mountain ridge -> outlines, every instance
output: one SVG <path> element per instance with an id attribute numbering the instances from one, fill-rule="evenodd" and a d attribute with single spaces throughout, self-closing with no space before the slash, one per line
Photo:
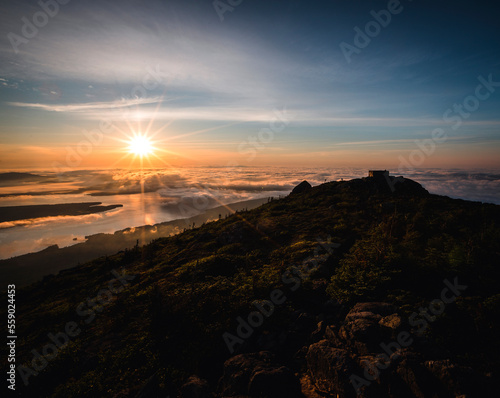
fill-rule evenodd
<path id="1" fill-rule="evenodd" d="M 404 178 L 392 186 L 382 179 L 368 177 L 344 182 L 330 182 L 203 226 L 76 267 L 19 291 L 19 311 L 23 315 L 18 325 L 27 332 L 18 348 L 21 364 L 32 367 L 32 348 L 41 351 L 48 341 L 46 333 L 63 330 L 66 321 L 74 320 L 82 330 L 36 377 L 32 376 L 23 392 L 28 396 L 97 396 L 152 397 L 160 394 L 187 397 L 202 396 L 281 397 L 275 385 L 290 384 L 287 396 L 357 396 L 350 376 L 359 376 L 360 396 L 413 397 L 430 395 L 429 388 L 439 397 L 461 394 L 484 397 L 500 367 L 498 361 L 499 345 L 496 337 L 500 300 L 498 293 L 499 269 L 500 206 L 457 200 L 431 194 L 416 182 Z M 467 287 L 423 332 L 410 322 L 412 316 L 438 298 L 447 284 L 454 281 Z M 406 331 L 414 343 L 401 350 L 378 376 L 367 380 L 363 361 L 375 363 L 382 344 L 390 344 Z M 89 300 L 105 290 L 116 276 L 112 272 L 133 277 L 119 294 L 113 294 L 107 303 L 90 307 Z M 269 302 L 275 303 L 273 312 L 243 338 L 238 331 L 243 321 L 250 326 L 251 316 L 259 307 L 262 314 L 271 312 Z M 237 338 L 232 354 L 224 337 L 228 333 Z M 83 318 L 74 310 L 81 305 L 88 311 Z M 40 303 L 36 309 L 30 308 L 32 302 Z"/>

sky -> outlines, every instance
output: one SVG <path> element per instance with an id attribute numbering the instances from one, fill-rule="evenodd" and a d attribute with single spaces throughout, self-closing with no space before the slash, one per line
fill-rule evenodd
<path id="1" fill-rule="evenodd" d="M 3 2 L 0 23 L 0 171 L 35 170 L 66 171 L 81 168 L 162 167 L 246 165 L 259 166 L 357 167 L 398 169 L 401 173 L 412 168 L 500 168 L 500 41 L 499 6 L 487 1 L 338 1 L 184 0 L 180 1 L 138 0 L 65 0 L 19 1 Z M 130 153 L 130 139 L 135 136 L 148 137 L 154 153 L 143 157 Z"/>

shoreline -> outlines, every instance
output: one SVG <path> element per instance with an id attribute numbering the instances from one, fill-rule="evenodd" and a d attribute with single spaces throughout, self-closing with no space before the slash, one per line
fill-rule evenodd
<path id="1" fill-rule="evenodd" d="M 182 232 L 191 225 L 199 226 L 205 222 L 217 220 L 219 216 L 223 217 L 227 214 L 231 214 L 246 209 L 251 210 L 267 202 L 268 198 L 248 200 L 211 208 L 202 213 L 188 218 L 178 219 L 152 225 L 144 225 L 137 227 L 131 227 L 111 233 L 100 233 L 87 236 L 86 241 L 60 248 L 56 245 L 52 245 L 40 251 L 21 255 L 0 261 L 0 279 L 11 281 L 20 287 L 23 287 L 38 281 L 49 275 L 74 267 L 82 263 L 96 259 L 103 256 L 114 254 L 122 250 L 135 246 L 138 241 L 141 246 L 157 238 L 172 236 Z"/>

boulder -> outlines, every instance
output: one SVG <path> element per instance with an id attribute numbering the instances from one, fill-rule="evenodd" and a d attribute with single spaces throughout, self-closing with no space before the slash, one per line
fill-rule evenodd
<path id="1" fill-rule="evenodd" d="M 391 395 L 394 397 L 408 396 L 420 398 L 432 397 L 437 392 L 435 380 L 425 367 L 421 355 L 409 349 L 403 349 L 395 352 L 391 357 L 391 365 L 387 374 Z M 439 394 L 436 396 L 444 396 Z"/>
<path id="2" fill-rule="evenodd" d="M 224 372 L 219 384 L 222 395 L 226 397 L 243 396 L 270 398 L 284 397 L 297 398 L 301 396 L 299 380 L 295 376 L 289 368 L 280 365 L 276 363 L 274 357 L 269 351 L 256 352 L 258 353 L 241 354 L 227 360 L 224 365 Z"/>
<path id="3" fill-rule="evenodd" d="M 385 340 L 397 341 L 398 335 L 400 332 L 404 330 L 403 325 L 403 321 L 401 317 L 397 314 L 392 314 L 381 319 L 378 324 L 381 328 L 381 332 Z"/>
<path id="4" fill-rule="evenodd" d="M 379 324 L 381 317 L 372 313 L 366 312 L 361 313 L 356 313 L 356 316 L 347 316 L 344 324 L 339 328 L 339 337 L 344 341 L 346 345 L 354 349 L 360 355 L 366 355 L 370 353 L 380 352 L 380 345 L 382 341 L 382 336 Z"/>
<path id="5" fill-rule="evenodd" d="M 383 318 L 381 315 L 366 311 L 361 311 L 363 312 L 352 312 L 348 313 L 345 319 L 345 322 L 353 322 L 360 319 L 376 323 L 379 323 Z"/>
<path id="6" fill-rule="evenodd" d="M 380 344 L 386 340 L 391 338 L 394 332 L 393 328 L 398 328 L 401 324 L 401 319 L 396 313 L 396 309 L 388 303 L 374 302 L 372 303 L 357 303 L 348 313 L 343 324 L 338 331 L 338 337 L 343 341 L 345 345 L 352 348 L 360 355 L 367 355 L 371 353 L 376 353 L 381 351 Z"/>
<path id="7" fill-rule="evenodd" d="M 191 376 L 187 381 L 181 388 L 181 398 L 209 398 L 211 397 L 209 385 L 207 381 L 200 378 L 196 376 Z"/>
<path id="8" fill-rule="evenodd" d="M 340 338 L 338 335 L 336 328 L 334 325 L 330 325 L 326 327 L 324 335 L 325 339 L 327 339 L 334 347 L 343 348 L 341 347 L 346 345 L 345 344 Z"/>
<path id="9" fill-rule="evenodd" d="M 355 370 L 355 363 L 349 355 L 347 350 L 333 347 L 328 340 L 322 340 L 319 342 L 311 345 L 308 350 L 307 357 L 308 368 L 313 382 L 315 386 L 320 392 L 333 395 L 337 394 L 342 397 L 353 397 L 356 395 L 354 389 L 348 380 Z"/>
<path id="10" fill-rule="evenodd" d="M 348 317 L 353 314 L 358 313 L 366 312 L 370 312 L 374 314 L 377 314 L 383 317 L 393 314 L 397 312 L 395 307 L 389 303 L 377 302 L 367 302 L 363 303 L 356 303 L 353 307 L 349 312 L 347 316 Z"/>
<path id="11" fill-rule="evenodd" d="M 360 370 L 360 372 L 353 377 L 351 381 L 358 394 L 358 398 L 365 398 L 389 396 L 387 392 L 387 387 L 383 380 L 388 376 L 384 373 L 390 364 L 390 360 L 376 356 L 369 355 L 367 356 L 361 356 L 356 359 Z"/>
<path id="12" fill-rule="evenodd" d="M 397 313 L 386 316 L 379 321 L 379 325 L 383 327 L 385 327 L 389 329 L 396 330 L 402 325 L 402 320 L 401 318 Z"/>

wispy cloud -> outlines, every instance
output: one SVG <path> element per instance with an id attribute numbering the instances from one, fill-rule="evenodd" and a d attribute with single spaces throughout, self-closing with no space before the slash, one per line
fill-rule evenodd
<path id="1" fill-rule="evenodd" d="M 333 146 L 342 146 L 361 145 L 365 146 L 374 145 L 385 145 L 407 143 L 415 143 L 417 139 L 411 138 L 407 139 L 385 139 L 365 141 L 357 141 L 343 142 L 337 143 Z M 458 136 L 456 137 L 447 137 L 446 141 L 469 142 L 479 142 L 481 143 L 488 142 L 488 138 L 475 136 Z M 500 141 L 500 137 L 499 139 L 490 141 Z"/>
<path id="2" fill-rule="evenodd" d="M 120 99 L 119 100 L 103 102 L 95 102 L 75 104 L 47 104 L 35 103 L 13 102 L 7 102 L 6 104 L 12 106 L 44 110 L 54 112 L 87 112 L 103 110 L 127 108 L 135 105 L 156 104 L 162 102 L 162 98 L 158 97 L 153 98 Z"/>

